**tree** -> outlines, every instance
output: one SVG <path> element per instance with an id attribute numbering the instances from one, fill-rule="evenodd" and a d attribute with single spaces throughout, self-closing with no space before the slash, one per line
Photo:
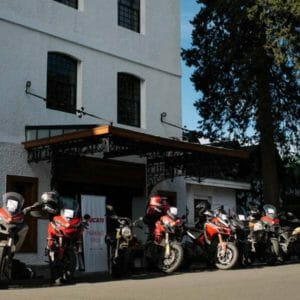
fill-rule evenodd
<path id="1" fill-rule="evenodd" d="M 186 64 L 194 69 L 191 79 L 197 91 L 201 92 L 201 97 L 194 104 L 200 116 L 199 127 L 206 137 L 212 139 L 227 138 L 238 140 L 242 143 L 260 143 L 261 174 L 263 183 L 263 191 L 265 202 L 279 205 L 279 182 L 276 164 L 278 153 L 284 153 L 289 152 L 292 146 L 299 147 L 300 117 L 300 0 L 244 0 L 238 1 L 230 0 L 198 0 L 199 12 L 190 23 L 194 26 L 192 34 L 192 44 L 190 48 L 182 50 L 182 57 Z"/>

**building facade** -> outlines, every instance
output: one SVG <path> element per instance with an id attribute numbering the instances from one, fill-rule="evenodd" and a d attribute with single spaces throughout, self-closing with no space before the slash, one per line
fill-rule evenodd
<path id="1" fill-rule="evenodd" d="M 181 124 L 180 88 L 180 42 L 179 1 L 170 0 L 164 1 L 148 1 L 144 0 L 132 1 L 80 0 L 76 1 L 32 0 L 26 1 L 1 1 L 0 18 L 0 33 L 1 39 L 0 58 L 1 78 L 0 82 L 1 100 L 0 163 L 0 193 L 2 194 L 10 188 L 26 191 L 27 198 L 39 198 L 41 193 L 50 189 L 51 181 L 51 164 L 44 162 L 37 164 L 27 164 L 27 152 L 21 144 L 25 139 L 25 126 L 60 126 L 71 125 L 70 132 L 74 125 L 103 124 L 113 124 L 119 127 L 166 137 L 179 137 L 181 133 L 178 129 L 166 126 L 160 122 L 160 114 L 165 111 L 176 124 Z M 23 256 L 31 262 L 44 261 L 45 221 L 38 220 L 38 239 L 29 247 L 28 254 Z M 39 138 L 49 136 L 49 129 L 28 132 L 27 140 L 33 139 L 32 134 L 38 132 Z M 100 118 L 95 118 L 85 115 L 80 119 L 78 112 L 83 107 L 84 111 Z M 27 83 L 27 92 L 40 96 L 39 98 L 25 92 Z M 122 165 L 122 170 L 126 173 L 126 165 Z M 53 129 L 50 135 L 56 135 Z"/>
<path id="2" fill-rule="evenodd" d="M 53 164 L 52 157 L 40 157 L 30 160 L 27 152 L 22 143 L 54 138 L 102 125 L 114 126 L 137 133 L 181 141 L 181 114 L 180 26 L 179 1 L 169 0 L 26 0 L 2 0 L 0 6 L 0 77 L 0 120 L 1 124 L 0 139 L 0 194 L 13 190 L 22 193 L 28 205 L 38 200 L 43 192 L 55 187 L 64 198 L 79 202 L 81 194 L 102 195 L 120 211 L 134 218 L 143 214 L 148 195 L 152 193 L 166 194 L 183 214 L 187 207 L 192 211 L 195 201 L 206 199 L 214 205 L 225 203 L 226 207 L 234 209 L 236 190 L 248 188 L 246 184 L 223 181 L 195 181 L 182 176 L 172 180 L 163 180 L 149 191 L 147 183 L 147 155 L 132 155 L 103 160 L 103 153 L 90 152 L 80 159 L 62 160 Z M 47 220 L 34 220 L 29 218 L 30 230 L 20 258 L 29 263 L 42 264 L 45 260 L 44 254 Z M 162 113 L 168 118 L 175 127 L 162 122 Z M 189 217 L 192 223 L 194 217 L 192 212 Z"/>

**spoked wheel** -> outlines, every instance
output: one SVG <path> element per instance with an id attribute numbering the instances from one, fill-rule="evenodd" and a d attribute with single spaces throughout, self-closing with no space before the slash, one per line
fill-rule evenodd
<path id="1" fill-rule="evenodd" d="M 171 273 L 178 269 L 181 265 L 183 261 L 183 256 L 184 251 L 183 250 L 182 245 L 176 242 L 171 242 L 170 245 L 170 253 L 168 257 L 167 258 L 163 257 L 162 257 L 159 267 L 163 272 L 167 273 Z M 161 254 L 164 255 L 164 253 Z"/>
<path id="2" fill-rule="evenodd" d="M 218 269 L 225 270 L 233 268 L 236 264 L 238 260 L 238 250 L 236 246 L 233 243 L 229 242 L 228 242 L 225 250 L 223 249 L 219 246 L 218 247 L 216 255 L 216 262 L 215 264 Z"/>

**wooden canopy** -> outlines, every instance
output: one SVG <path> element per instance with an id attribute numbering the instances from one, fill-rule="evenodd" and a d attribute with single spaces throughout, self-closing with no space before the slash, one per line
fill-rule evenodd
<path id="1" fill-rule="evenodd" d="M 250 156 L 246 151 L 213 146 L 203 145 L 167 138 L 142 133 L 107 125 L 103 125 L 101 126 L 77 132 L 74 132 L 52 137 L 30 141 L 23 142 L 24 148 L 31 153 L 43 149 L 55 148 L 58 149 L 60 145 L 63 148 L 73 148 L 75 144 L 78 146 L 87 146 L 99 141 L 99 138 L 106 138 L 119 139 L 118 146 L 128 147 L 128 141 L 131 145 L 135 144 L 137 150 L 136 154 L 140 154 L 141 149 L 144 154 L 156 148 L 160 148 L 164 150 L 186 152 L 203 153 L 246 159 Z M 121 141 L 124 141 L 123 145 Z"/>
<path id="2" fill-rule="evenodd" d="M 58 160 L 75 157 L 81 157 L 92 154 L 101 153 L 101 158 L 106 159 L 125 156 L 134 155 L 146 158 L 147 181 L 148 186 L 152 186 L 164 179 L 179 176 L 184 176 L 201 178 L 205 177 L 231 180 L 248 181 L 249 177 L 249 153 L 243 150 L 205 145 L 156 136 L 107 125 L 103 125 L 83 130 L 46 138 L 23 142 L 24 147 L 28 152 L 28 162 L 50 161 L 54 162 Z M 51 166 L 55 168 L 55 163 Z"/>

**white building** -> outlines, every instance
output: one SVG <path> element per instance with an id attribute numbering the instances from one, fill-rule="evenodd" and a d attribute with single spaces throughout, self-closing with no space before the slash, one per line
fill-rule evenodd
<path id="1" fill-rule="evenodd" d="M 55 181 L 62 196 L 80 199 L 81 194 L 103 195 L 120 210 L 135 217 L 144 213 L 147 194 L 157 192 L 169 194 L 184 214 L 186 205 L 192 213 L 189 217 L 193 219 L 193 204 L 200 199 L 206 199 L 214 205 L 225 203 L 226 207 L 235 209 L 235 189 L 247 189 L 249 185 L 230 181 L 206 179 L 200 182 L 182 177 L 163 181 L 151 191 L 147 190 L 145 167 L 146 155 L 102 161 L 103 153 L 92 155 L 90 151 L 86 158 L 60 161 L 55 164 L 47 162 L 47 158 L 53 159 L 52 153 L 48 158 L 50 143 L 56 143 L 54 136 L 70 133 L 71 141 L 75 137 L 74 130 L 86 129 L 92 131 L 92 125 L 112 125 L 122 130 L 105 136 L 130 135 L 130 140 L 135 146 L 143 144 L 144 138 L 149 142 L 153 136 L 169 139 L 171 144 L 174 139 L 181 139 L 180 58 L 180 30 L 179 1 L 169 0 L 28 0 L 2 0 L 0 4 L 0 77 L 0 120 L 1 124 L 0 139 L 0 194 L 13 190 L 22 192 L 28 204 L 38 200 L 42 193 L 49 190 Z M 45 262 L 44 251 L 46 241 L 46 220 L 31 220 L 31 229 L 21 258 L 27 262 L 39 264 Z M 165 111 L 167 118 L 175 127 L 162 122 L 161 115 Z M 31 145 L 43 138 L 45 139 L 40 148 Z M 85 142 L 90 146 L 88 138 L 84 138 L 80 148 L 81 152 Z M 155 140 L 161 147 L 165 140 Z M 221 155 L 226 155 L 227 151 L 220 150 Z M 140 133 L 136 139 L 133 132 Z M 113 144 L 119 146 L 119 141 Z"/>

